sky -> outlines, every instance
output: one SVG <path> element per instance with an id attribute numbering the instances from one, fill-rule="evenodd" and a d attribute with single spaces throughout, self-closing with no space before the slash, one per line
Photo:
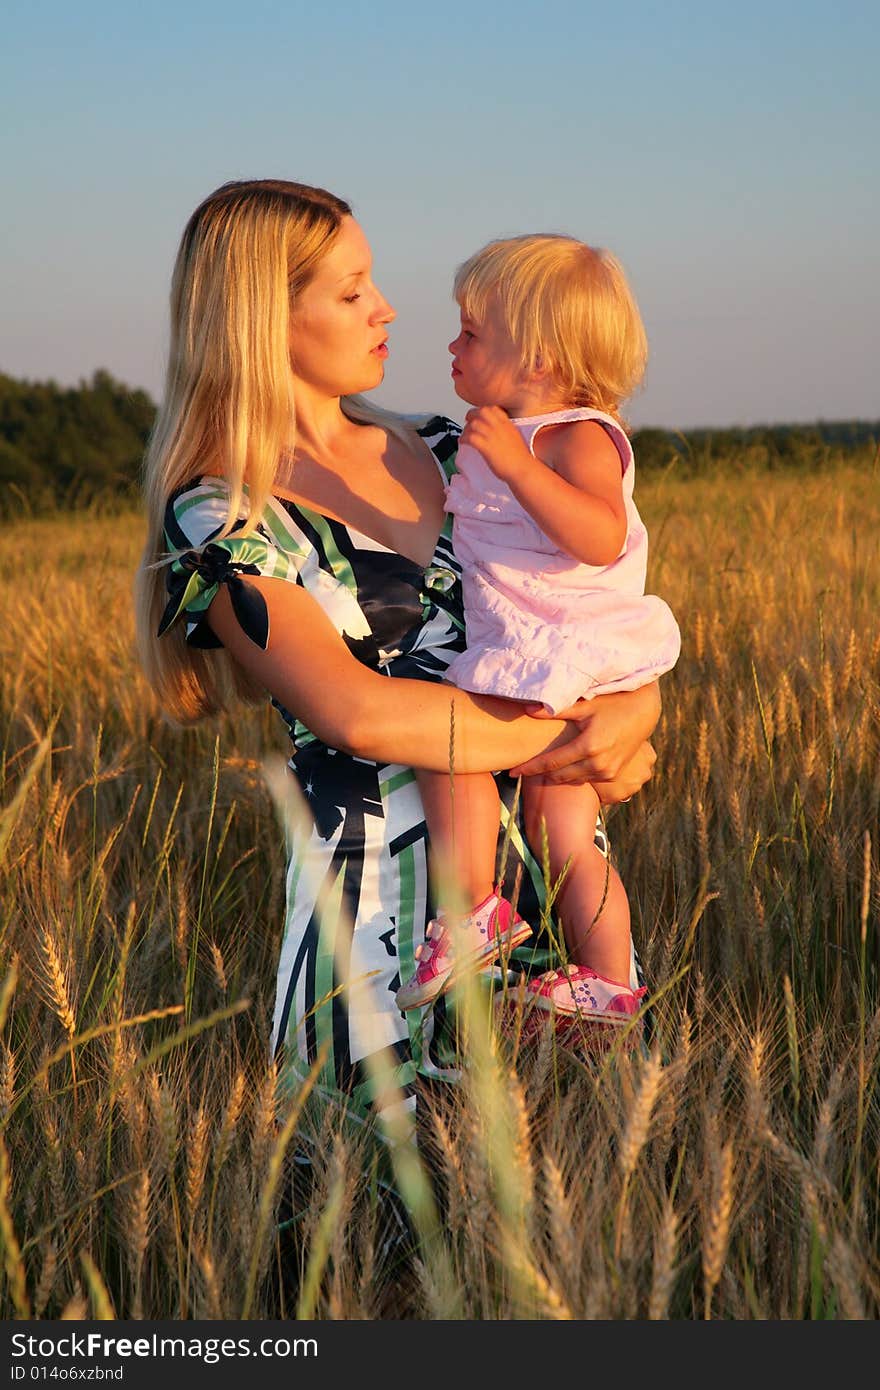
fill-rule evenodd
<path id="1" fill-rule="evenodd" d="M 319 184 L 348 199 L 371 241 L 376 281 L 397 310 L 381 403 L 404 411 L 437 410 L 460 418 L 464 407 L 450 388 L 447 344 L 458 329 L 450 282 L 456 265 L 491 238 L 533 231 L 560 231 L 611 249 L 623 263 L 641 308 L 651 346 L 646 384 L 624 412 L 633 424 L 674 428 L 880 417 L 880 79 L 880 7 L 875 0 L 616 3 L 564 0 L 446 0 L 441 4 L 272 1 L 119 4 L 117 0 L 6 0 L 0 65 L 0 372 L 73 385 L 100 367 L 158 397 L 163 376 L 170 272 L 183 225 L 200 199 L 227 179 L 272 176 Z"/>

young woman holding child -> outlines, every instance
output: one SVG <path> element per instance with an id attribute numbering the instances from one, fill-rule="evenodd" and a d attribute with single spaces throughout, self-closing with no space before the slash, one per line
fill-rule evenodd
<path id="1" fill-rule="evenodd" d="M 464 647 L 459 574 L 444 503 L 454 473 L 459 429 L 439 416 L 414 426 L 357 398 L 383 380 L 392 309 L 372 280 L 370 248 L 347 203 L 322 190 L 275 179 L 225 184 L 198 206 L 185 229 L 173 276 L 168 380 L 146 463 L 148 538 L 138 577 L 138 631 L 144 667 L 167 713 L 187 723 L 228 707 L 233 698 L 273 699 L 295 745 L 290 767 L 313 813 L 314 825 L 295 833 L 289 849 L 286 916 L 278 973 L 273 1041 L 282 1059 L 282 1084 L 294 1088 L 326 1040 L 331 1047 L 318 1090 L 356 1114 L 370 1111 L 369 1053 L 390 1046 L 400 1087 L 411 1105 L 421 1077 L 455 1079 L 457 1057 L 442 995 L 431 1009 L 401 1013 L 394 995 L 412 968 L 430 914 L 424 812 L 413 767 L 441 772 L 448 767 L 451 689 L 439 678 Z M 656 682 L 534 718 L 507 698 L 455 691 L 455 768 L 466 775 L 514 766 L 574 785 L 587 778 L 604 802 L 624 800 L 650 777 L 655 755 L 648 741 L 660 712 Z M 518 837 L 510 867 L 523 863 L 521 911 L 537 924 L 542 890 L 541 868 Z M 541 973 L 556 960 L 551 943 L 538 941 L 526 968 Z M 322 892 L 347 909 L 334 914 L 318 909 Z M 338 988 L 357 978 L 357 998 Z"/>

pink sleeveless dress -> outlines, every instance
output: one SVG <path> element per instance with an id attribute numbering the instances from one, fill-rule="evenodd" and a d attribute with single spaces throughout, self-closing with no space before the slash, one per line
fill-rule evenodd
<path id="1" fill-rule="evenodd" d="M 619 452 L 627 520 L 627 536 L 618 558 L 607 566 L 590 566 L 560 551 L 489 467 L 482 455 L 469 445 L 460 446 L 445 505 L 453 517 L 453 544 L 462 568 L 468 648 L 449 665 L 445 677 L 462 689 L 524 701 L 542 701 L 552 714 L 580 698 L 641 687 L 672 667 L 680 651 L 680 632 L 668 605 L 658 597 L 645 594 L 647 533 L 633 500 L 634 462 L 628 435 L 612 417 L 591 409 L 575 409 L 512 421 L 533 454 L 535 437 L 546 425 L 592 419 L 604 425 Z"/>

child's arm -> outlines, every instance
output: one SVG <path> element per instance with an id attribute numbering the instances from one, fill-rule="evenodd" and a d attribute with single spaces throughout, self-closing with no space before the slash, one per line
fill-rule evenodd
<path id="1" fill-rule="evenodd" d="M 492 406 L 469 410 L 462 439 L 480 452 L 494 473 L 507 482 L 515 497 L 545 533 L 566 555 L 596 567 L 612 563 L 619 555 L 626 536 L 627 524 L 621 482 L 621 461 L 616 447 L 604 428 L 595 421 L 577 421 L 542 429 L 539 448 L 546 462 L 532 454 L 502 408 Z"/>

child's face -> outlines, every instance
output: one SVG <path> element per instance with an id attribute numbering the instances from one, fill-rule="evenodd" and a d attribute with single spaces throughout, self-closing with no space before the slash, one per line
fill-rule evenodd
<path id="1" fill-rule="evenodd" d="M 527 376 L 522 367 L 519 353 L 504 325 L 497 307 L 492 305 L 483 321 L 477 323 L 461 311 L 461 332 L 447 347 L 453 357 L 451 374 L 454 388 L 459 397 L 475 406 L 495 405 L 505 409 L 515 409 Z"/>

